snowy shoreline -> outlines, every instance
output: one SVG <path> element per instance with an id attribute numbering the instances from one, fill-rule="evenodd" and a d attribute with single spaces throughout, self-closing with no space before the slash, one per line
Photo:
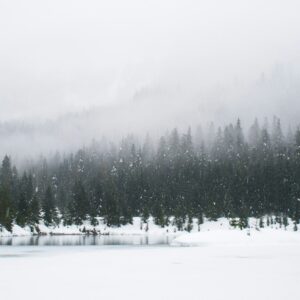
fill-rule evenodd
<path id="1" fill-rule="evenodd" d="M 107 226 L 100 218 L 99 224 L 95 226 L 91 225 L 89 222 L 85 222 L 81 225 L 65 225 L 61 224 L 54 226 L 47 226 L 42 222 L 30 228 L 29 226 L 21 227 L 15 224 L 13 225 L 12 232 L 7 231 L 4 227 L 0 233 L 0 237 L 10 237 L 33 236 L 40 236 L 51 235 L 55 236 L 64 235 L 147 235 L 158 234 L 163 235 L 176 234 L 181 233 L 181 231 L 177 231 L 175 226 L 171 225 L 163 227 L 161 227 L 155 224 L 153 218 L 149 218 L 148 223 L 142 223 L 140 217 L 135 217 L 132 224 L 121 225 L 120 227 Z"/>
<path id="2" fill-rule="evenodd" d="M 99 219 L 99 225 L 94 226 L 87 222 L 81 225 L 74 225 L 66 226 L 62 224 L 55 226 L 47 226 L 42 222 L 34 227 L 27 226 L 23 228 L 15 224 L 13 226 L 12 233 L 3 228 L 0 232 L 0 237 L 44 236 L 47 235 L 53 236 L 70 235 L 153 235 L 176 235 L 177 237 L 173 243 L 180 245 L 198 245 L 196 244 L 216 241 L 221 242 L 228 242 L 247 241 L 255 239 L 260 239 L 261 236 L 281 236 L 300 237 L 300 231 L 295 231 L 295 225 L 291 220 L 287 220 L 289 225 L 285 226 L 281 224 L 275 223 L 267 225 L 266 218 L 263 219 L 263 229 L 259 225 L 260 220 L 255 218 L 249 218 L 249 228 L 243 229 L 235 228 L 230 224 L 230 220 L 224 218 L 220 218 L 216 221 L 205 220 L 198 228 L 197 219 L 193 220 L 193 224 L 191 232 L 184 231 L 178 231 L 175 225 L 171 222 L 168 226 L 162 227 L 155 224 L 153 218 L 149 218 L 148 224 L 142 222 L 140 217 L 135 217 L 132 224 L 122 225 L 119 227 L 110 227 L 105 224 Z"/>

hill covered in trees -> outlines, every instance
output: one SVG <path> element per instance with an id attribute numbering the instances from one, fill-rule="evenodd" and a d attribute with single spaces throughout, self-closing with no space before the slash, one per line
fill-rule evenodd
<path id="1" fill-rule="evenodd" d="M 204 216 L 213 220 L 222 217 L 237 219 L 240 227 L 247 227 L 248 217 L 276 216 L 279 223 L 286 223 L 288 216 L 298 225 L 300 217 L 300 129 L 283 134 L 279 118 L 274 118 L 271 128 L 266 125 L 260 126 L 256 120 L 246 135 L 239 121 L 213 131 L 213 125 L 206 139 L 199 127 L 193 135 L 190 128 L 181 135 L 176 128 L 153 144 L 149 136 L 141 144 L 133 137 L 126 138 L 118 145 L 93 142 L 90 147 L 83 148 L 73 154 L 67 155 L 57 154 L 48 160 L 43 158 L 31 164 L 21 173 L 13 164 L 8 155 L 3 158 L 0 176 L 0 225 L 11 231 L 13 222 L 21 226 L 29 225 L 33 228 L 42 219 L 46 225 L 58 224 L 61 220 L 66 224 L 81 224 L 86 220 L 90 220 L 91 224 L 96 225 L 98 217 L 103 217 L 108 226 L 117 226 L 132 222 L 133 216 L 141 216 L 145 223 L 151 214 L 157 224 L 163 226 L 168 225 L 171 216 L 179 230 L 183 229 L 184 224 L 192 224 L 192 218 L 197 218 L 201 225 Z"/>

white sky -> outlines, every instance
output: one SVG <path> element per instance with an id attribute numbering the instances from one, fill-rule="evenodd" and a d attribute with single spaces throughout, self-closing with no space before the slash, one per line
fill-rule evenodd
<path id="1" fill-rule="evenodd" d="M 196 94 L 211 86 L 229 84 L 236 80 L 246 83 L 256 80 L 264 72 L 269 72 L 276 64 L 291 65 L 298 70 L 300 51 L 300 1 L 282 0 L 226 0 L 193 1 L 189 0 L 112 0 L 108 1 L 80 0 L 0 0 L 0 120 L 54 117 L 65 113 L 95 106 L 128 101 L 140 90 L 145 87 L 160 86 L 167 90 L 179 89 Z M 229 99 L 221 105 L 232 105 Z"/>

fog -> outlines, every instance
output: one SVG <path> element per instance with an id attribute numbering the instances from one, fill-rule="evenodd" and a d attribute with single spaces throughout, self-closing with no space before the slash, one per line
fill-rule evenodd
<path id="1" fill-rule="evenodd" d="M 285 125 L 297 126 L 300 113 L 300 40 L 299 1 L 284 0 L 246 1 L 237 0 L 219 1 L 166 0 L 162 1 L 120 0 L 102 1 L 90 0 L 14 1 L 0 0 L 0 156 L 5 153 L 19 157 L 58 150 L 70 150 L 105 136 L 113 140 L 130 133 L 146 136 L 147 132 L 158 135 L 175 126 L 182 129 L 201 123 L 205 125 L 212 121 L 220 125 L 241 118 L 243 126 L 247 127 L 257 116 L 260 120 L 275 115 L 280 117 Z"/>

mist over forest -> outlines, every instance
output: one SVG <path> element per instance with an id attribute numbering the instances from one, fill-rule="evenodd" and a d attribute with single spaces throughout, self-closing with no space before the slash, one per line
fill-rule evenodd
<path id="1" fill-rule="evenodd" d="M 218 127 L 235 122 L 239 117 L 246 131 L 257 117 L 264 124 L 266 116 L 271 121 L 274 115 L 281 119 L 284 131 L 298 126 L 300 86 L 300 30 L 298 14 L 300 4 L 296 1 L 244 1 L 230 0 L 225 2 L 216 0 L 198 3 L 192 0 L 184 1 L 153 1 L 145 3 L 135 0 L 114 0 L 109 2 L 89 0 L 84 4 L 80 1 L 57 0 L 44 4 L 36 0 L 22 1 L 18 0 L 13 2 L 0 1 L 0 155 L 10 154 L 16 163 L 57 152 L 73 152 L 94 140 L 101 141 L 103 137 L 112 142 L 118 142 L 131 133 L 143 140 L 148 133 L 156 139 L 174 128 L 184 131 L 190 126 L 195 129 L 200 124 L 205 130 L 212 121 Z"/>
<path id="2" fill-rule="evenodd" d="M 108 104 L 101 106 L 96 106 L 75 112 L 61 112 L 61 116 L 36 120 L 26 119 L 4 121 L 0 122 L 1 156 L 8 154 L 21 163 L 29 159 L 33 159 L 42 154 L 48 156 L 58 151 L 69 153 L 89 144 L 94 140 L 100 142 L 104 139 L 109 142 L 118 143 L 128 135 L 134 135 L 137 139 L 142 140 L 149 134 L 155 139 L 176 127 L 179 130 L 184 131 L 190 126 L 195 129 L 200 125 L 207 136 L 212 122 L 216 128 L 234 122 L 239 118 L 242 122 L 243 128 L 247 131 L 256 118 L 263 124 L 272 122 L 274 115 L 282 120 L 283 132 L 287 133 L 289 129 L 296 129 L 299 124 L 300 107 L 298 103 L 300 98 L 300 77 L 292 71 L 292 67 L 277 65 L 268 73 L 261 73 L 257 80 L 246 86 L 238 82 L 234 82 L 229 86 L 216 86 L 204 92 L 192 93 L 179 87 L 153 86 L 146 86 L 136 91 L 130 99 L 116 104 Z"/>

